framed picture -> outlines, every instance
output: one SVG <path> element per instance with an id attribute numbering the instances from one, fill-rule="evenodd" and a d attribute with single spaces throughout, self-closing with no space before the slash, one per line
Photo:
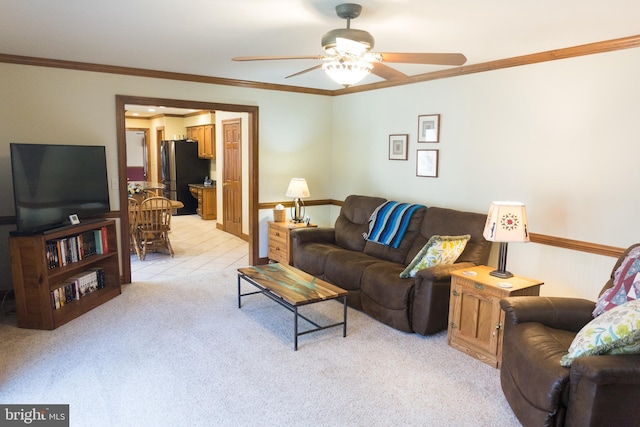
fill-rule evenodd
<path id="1" fill-rule="evenodd" d="M 408 160 L 408 134 L 393 134 L 389 136 L 389 160 Z"/>
<path id="2" fill-rule="evenodd" d="M 420 177 L 438 177 L 439 150 L 428 150 L 417 150 L 417 158 L 416 175 Z"/>
<path id="3" fill-rule="evenodd" d="M 418 138 L 418 142 L 439 142 L 440 118 L 440 114 L 433 114 L 431 115 L 421 115 L 418 117 L 419 121 Z"/>

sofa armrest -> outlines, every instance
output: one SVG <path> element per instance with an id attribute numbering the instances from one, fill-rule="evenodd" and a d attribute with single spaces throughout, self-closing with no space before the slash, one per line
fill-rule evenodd
<path id="1" fill-rule="evenodd" d="M 413 332 L 423 335 L 428 335 L 436 333 L 447 328 L 451 282 L 451 272 L 459 269 L 475 267 L 476 264 L 469 262 L 446 265 L 439 265 L 420 270 L 416 273 L 411 314 Z"/>
<path id="2" fill-rule="evenodd" d="M 456 270 L 468 268 L 472 268 L 476 266 L 474 263 L 468 262 L 464 262 L 462 263 L 458 263 L 442 265 L 438 265 L 420 270 L 416 274 L 416 281 L 418 282 L 424 280 L 432 281 L 436 281 L 450 280 L 451 272 Z"/>
<path id="3" fill-rule="evenodd" d="M 577 332 L 590 321 L 593 320 L 592 313 L 595 307 L 595 303 L 588 300 L 576 298 L 552 297 L 524 296 L 515 296 L 502 299 L 500 303 L 501 308 L 506 312 L 506 324 L 516 324 L 528 322 L 538 322 L 552 328 Z"/>
<path id="4" fill-rule="evenodd" d="M 293 243 L 294 248 L 309 242 L 320 243 L 335 243 L 335 232 L 334 228 L 324 227 L 306 227 L 304 228 L 292 229 L 290 233 Z"/>
<path id="5" fill-rule="evenodd" d="M 587 380 L 593 383 L 603 384 L 630 383 L 640 385 L 640 355 L 599 355 L 595 356 L 578 357 L 572 361 L 571 370 L 571 376 L 570 380 L 573 385 L 578 385 L 579 381 Z"/>
<path id="6" fill-rule="evenodd" d="M 569 400 L 565 425 L 595 426 L 604 425 L 629 425 L 630 420 L 637 419 L 637 398 L 640 387 L 640 355 L 600 355 L 576 358 L 572 363 L 570 377 Z"/>

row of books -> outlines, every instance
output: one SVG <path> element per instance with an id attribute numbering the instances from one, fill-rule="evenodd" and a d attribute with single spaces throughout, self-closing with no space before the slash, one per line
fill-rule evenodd
<path id="1" fill-rule="evenodd" d="M 106 254 L 108 251 L 106 226 L 100 229 L 92 230 L 76 235 L 58 239 L 51 240 L 46 242 L 46 252 L 49 269 L 64 266 L 70 263 L 79 261 L 96 254 Z"/>
<path id="2" fill-rule="evenodd" d="M 78 300 L 87 295 L 99 289 L 105 288 L 105 277 L 104 270 L 99 267 L 95 267 L 73 276 L 66 280 L 61 287 L 51 291 L 51 299 L 53 309 L 59 309 L 63 307 L 74 300 Z"/>

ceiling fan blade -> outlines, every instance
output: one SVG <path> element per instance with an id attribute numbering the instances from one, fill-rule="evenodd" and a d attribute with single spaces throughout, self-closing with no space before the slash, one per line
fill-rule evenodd
<path id="1" fill-rule="evenodd" d="M 255 56 L 235 57 L 231 59 L 234 61 L 250 61 L 271 60 L 287 60 L 304 59 L 308 59 L 321 60 L 325 57 L 317 55 L 310 55 L 308 56 Z"/>
<path id="2" fill-rule="evenodd" d="M 386 62 L 403 63 L 423 64 L 444 65 L 463 65 L 466 61 L 466 57 L 460 53 L 378 53 L 382 58 L 382 60 Z"/>
<path id="3" fill-rule="evenodd" d="M 293 77 L 298 76 L 317 69 L 322 67 L 322 64 L 315 66 L 304 70 L 291 75 L 285 77 L 285 78 L 289 78 Z"/>
<path id="4" fill-rule="evenodd" d="M 403 78 L 407 78 L 407 75 L 393 68 L 379 62 L 373 62 L 373 68 L 371 73 L 376 75 L 382 78 L 387 80 L 391 80 Z"/>

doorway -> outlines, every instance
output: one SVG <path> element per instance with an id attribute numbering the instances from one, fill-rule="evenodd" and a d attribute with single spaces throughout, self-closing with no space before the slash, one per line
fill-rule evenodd
<path id="1" fill-rule="evenodd" d="M 148 153 L 149 145 L 148 129 L 140 128 L 126 128 L 127 172 L 127 181 L 148 181 L 150 177 L 149 174 L 149 166 L 150 166 Z"/>
<path id="2" fill-rule="evenodd" d="M 249 264 L 255 265 L 259 258 L 258 195 L 258 114 L 259 110 L 257 106 L 252 106 L 193 101 L 116 95 L 116 119 L 118 150 L 118 177 L 120 192 L 120 208 L 119 216 L 121 224 L 121 247 L 125 248 L 129 238 L 129 230 L 128 211 L 123 207 L 127 206 L 126 161 L 127 163 L 126 146 L 125 105 L 162 106 L 200 110 L 223 111 L 235 113 L 246 113 L 247 119 L 248 160 L 246 175 L 248 182 L 248 222 Z M 130 257 L 122 256 L 122 269 L 124 283 L 131 283 L 131 270 Z"/>

